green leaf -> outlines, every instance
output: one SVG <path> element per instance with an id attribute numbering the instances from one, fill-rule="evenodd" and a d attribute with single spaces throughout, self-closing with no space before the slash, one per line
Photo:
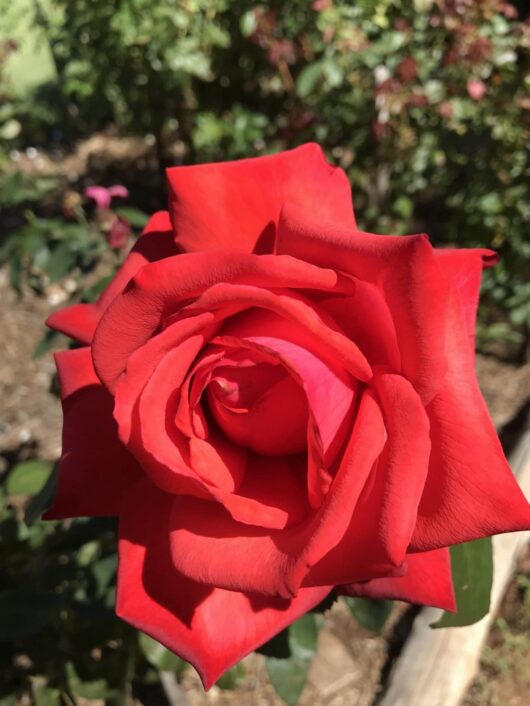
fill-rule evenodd
<path id="1" fill-rule="evenodd" d="M 52 252 L 51 250 L 44 269 L 51 282 L 56 282 L 67 276 L 74 268 L 77 256 L 69 241 L 62 241 Z"/>
<path id="2" fill-rule="evenodd" d="M 289 641 L 292 654 L 304 660 L 311 660 L 316 653 L 317 645 L 319 620 L 315 614 L 307 613 L 291 625 L 289 629 Z"/>
<path id="3" fill-rule="evenodd" d="M 146 660 L 160 671 L 173 671 L 179 673 L 186 669 L 187 663 L 172 652 L 163 645 L 146 634 L 140 632 L 138 636 L 140 649 Z"/>
<path id="4" fill-rule="evenodd" d="M 33 359 L 37 359 L 44 355 L 53 349 L 60 346 L 62 342 L 67 339 L 60 333 L 49 329 L 40 340 L 35 349 L 32 356 Z"/>
<path id="5" fill-rule="evenodd" d="M 297 93 L 300 98 L 307 98 L 314 90 L 323 77 L 324 71 L 323 62 L 318 61 L 305 67 L 300 73 L 296 81 L 296 89 Z"/>
<path id="6" fill-rule="evenodd" d="M 37 459 L 32 459 L 15 465 L 9 474 L 6 483 L 6 487 L 8 495 L 31 495 L 40 491 L 48 479 L 52 469 L 52 463 Z"/>
<path id="7" fill-rule="evenodd" d="M 444 612 L 441 618 L 430 627 L 436 628 L 464 626 L 475 623 L 488 613 L 490 606 L 490 598 L 493 576 L 492 539 L 488 537 L 471 542 L 457 545 L 451 547 L 451 566 L 457 606 L 457 613 Z"/>
<path id="8" fill-rule="evenodd" d="M 91 303 L 97 300 L 102 293 L 110 283 L 114 277 L 114 274 L 103 277 L 90 287 L 84 290 L 82 294 L 82 301 L 86 303 L 86 302 Z"/>
<path id="9" fill-rule="evenodd" d="M 314 614 L 308 613 L 290 626 L 288 630 L 289 634 L 288 638 L 291 656 L 285 659 L 270 656 L 267 660 L 267 670 L 272 683 L 278 694 L 289 706 L 293 706 L 297 703 L 306 683 L 309 669 L 317 647 L 318 629 L 322 619 Z"/>
<path id="10" fill-rule="evenodd" d="M 256 13 L 254 9 L 245 12 L 241 17 L 240 22 L 240 28 L 241 32 L 244 37 L 248 37 L 252 35 L 257 29 L 258 24 L 257 19 Z"/>
<path id="11" fill-rule="evenodd" d="M 349 608 L 353 616 L 363 627 L 372 632 L 379 633 L 382 629 L 392 610 L 393 602 L 386 600 L 375 600 L 363 598 L 355 598 L 345 597 L 345 601 Z"/>
<path id="12" fill-rule="evenodd" d="M 130 223 L 130 225 L 136 228 L 143 229 L 148 221 L 149 216 L 139 209 L 132 207 L 124 206 L 113 209 L 117 215 L 126 220 Z"/>
<path id="13" fill-rule="evenodd" d="M 46 679 L 40 676 L 35 676 L 31 678 L 30 676 L 34 706 L 60 706 L 61 701 L 59 690 L 48 687 Z"/>
<path id="14" fill-rule="evenodd" d="M 55 495 L 58 473 L 57 463 L 39 492 L 34 495 L 29 502 L 25 510 L 24 521 L 28 526 L 32 526 L 50 506 Z"/>
<path id="15" fill-rule="evenodd" d="M 30 635 L 40 630 L 52 621 L 56 615 L 60 602 L 59 596 L 48 593 L 33 593 L 16 590 L 7 590 L 0 592 L 0 641 L 10 641 L 20 639 Z"/>
<path id="16" fill-rule="evenodd" d="M 78 675 L 72 662 L 67 662 L 65 669 L 67 678 L 68 686 L 73 695 L 79 697 L 86 699 L 106 699 L 113 695 L 113 691 L 108 685 L 106 679 L 99 679 L 88 681 L 83 681 Z"/>
<path id="17" fill-rule="evenodd" d="M 16 695 L 12 694 L 5 697 L 1 697 L 0 700 L 0 706 L 14 706 L 18 703 L 18 699 Z"/>
<path id="18" fill-rule="evenodd" d="M 246 676 L 246 671 L 244 667 L 240 662 L 222 675 L 217 681 L 216 686 L 224 690 L 232 690 L 239 686 Z"/>
<path id="19" fill-rule="evenodd" d="M 269 677 L 278 695 L 290 706 L 296 706 L 307 680 L 310 662 L 306 660 L 301 660 L 293 656 L 288 659 L 281 659 L 270 657 L 267 660 L 267 669 Z"/>
<path id="20" fill-rule="evenodd" d="M 117 568 L 117 554 L 111 554 L 96 561 L 92 566 L 92 573 L 95 579 L 97 586 L 97 593 L 100 597 L 107 590 L 116 574 Z"/>

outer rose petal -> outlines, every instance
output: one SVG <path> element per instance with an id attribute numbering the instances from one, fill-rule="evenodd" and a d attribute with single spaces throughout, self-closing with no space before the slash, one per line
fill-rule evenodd
<path id="1" fill-rule="evenodd" d="M 428 552 L 406 555 L 406 573 L 402 576 L 377 578 L 366 582 L 355 583 L 340 587 L 340 593 L 352 596 L 365 597 L 375 599 L 388 599 L 405 601 L 411 603 L 436 607 L 451 611 L 456 611 L 456 605 L 452 580 L 450 557 L 448 547 Z"/>
<path id="2" fill-rule="evenodd" d="M 169 548 L 169 512 L 172 499 L 143 479 L 127 493 L 121 516 L 120 528 L 118 581 L 116 610 L 119 616 L 136 627 L 148 633 L 195 666 L 206 688 L 210 687 L 222 673 L 324 599 L 332 587 L 303 589 L 296 598 L 289 600 L 235 592 L 198 584 L 182 576 L 172 565 Z M 227 564 L 232 563 L 232 557 L 226 556 Z"/>
<path id="3" fill-rule="evenodd" d="M 335 222 L 319 221 L 311 217 L 310 212 L 304 213 L 289 206 L 284 209 L 279 228 L 278 252 L 291 255 L 305 261 L 344 272 L 376 285 L 387 303 L 394 323 L 401 359 L 401 372 L 413 385 L 426 405 L 441 388 L 447 366 L 444 343 L 447 322 L 446 298 L 451 280 L 442 270 L 426 236 L 383 236 L 362 232 Z"/>
<path id="4" fill-rule="evenodd" d="M 168 213 L 161 211 L 153 214 L 146 225 L 142 236 L 135 245 L 110 283 L 96 303 L 92 304 L 83 303 L 65 307 L 51 314 L 45 322 L 49 327 L 85 344 L 90 344 L 99 320 L 110 303 L 117 295 L 121 293 L 131 279 L 142 267 L 151 262 L 175 255 L 178 251 L 175 245 Z"/>
<path id="5" fill-rule="evenodd" d="M 409 551 L 424 551 L 491 535 L 530 528 L 530 506 L 525 499 L 506 460 L 486 406 L 479 389 L 474 370 L 474 356 L 468 345 L 462 345 L 468 333 L 464 311 L 454 288 L 450 294 L 449 308 L 450 314 L 446 344 L 449 368 L 444 387 L 427 408 L 431 424 L 432 455 L 424 492 L 419 508 L 417 524 Z"/>
<path id="6" fill-rule="evenodd" d="M 349 338 L 357 343 L 371 365 L 384 365 L 395 371 L 399 371 L 401 367 L 401 357 L 397 340 L 395 327 L 388 304 L 376 285 L 356 279 L 355 293 L 350 297 L 329 297 L 319 303 L 319 310 L 324 311 L 331 316 Z"/>
<path id="7" fill-rule="evenodd" d="M 482 270 L 495 264 L 498 260 L 498 255 L 493 251 L 485 249 L 442 249 L 434 251 L 440 265 L 451 277 L 459 293 L 464 310 L 467 328 L 471 344 L 471 348 L 474 352 L 475 344 L 475 328 L 476 316 L 479 298 L 479 292 Z"/>
<path id="8" fill-rule="evenodd" d="M 58 486 L 53 504 L 46 515 L 46 519 L 56 519 L 79 516 L 110 516 L 119 514 L 120 505 L 125 489 L 136 480 L 141 472 L 133 458 L 118 439 L 117 428 L 112 415 L 113 399 L 95 376 L 88 347 L 57 353 L 55 357 L 60 381 L 64 415 L 63 442 L 63 453 L 59 468 Z"/>
<path id="9" fill-rule="evenodd" d="M 313 216 L 335 220 L 351 226 L 355 226 L 349 182 L 343 171 L 328 164 L 319 145 L 307 144 L 296 149 L 271 156 L 227 162 L 172 168 L 167 171 L 170 193 L 170 212 L 176 233 L 176 242 L 186 251 L 228 250 L 242 252 L 273 252 L 276 227 L 283 202 L 295 203 L 301 210 L 309 210 Z"/>

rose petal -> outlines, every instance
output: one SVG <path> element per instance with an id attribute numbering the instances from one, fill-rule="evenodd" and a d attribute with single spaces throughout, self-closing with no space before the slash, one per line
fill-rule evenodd
<path id="1" fill-rule="evenodd" d="M 121 293 L 131 279 L 138 271 L 148 263 L 174 255 L 177 251 L 173 238 L 173 233 L 169 230 L 171 226 L 167 212 L 157 212 L 149 219 L 142 236 L 135 245 L 118 271 L 108 286 L 95 304 L 77 304 L 60 309 L 49 316 L 46 322 L 47 326 L 85 344 L 90 344 L 97 326 L 104 312 L 112 300 Z"/>
<path id="2" fill-rule="evenodd" d="M 60 382 L 64 416 L 63 439 L 63 451 L 60 463 L 57 489 L 53 504 L 46 515 L 46 519 L 56 519 L 79 516 L 110 516 L 118 514 L 125 489 L 136 480 L 141 472 L 134 459 L 118 439 L 117 430 L 112 414 L 113 399 L 95 376 L 88 347 L 56 353 L 55 357 Z"/>
<path id="3" fill-rule="evenodd" d="M 117 612 L 120 617 L 150 635 L 194 665 L 201 677 L 205 688 L 209 688 L 222 673 L 324 599 L 332 587 L 323 587 L 301 590 L 297 598 L 289 600 L 246 594 L 200 585 L 183 577 L 173 566 L 168 544 L 169 513 L 172 499 L 142 480 L 128 494 L 121 514 L 117 595 Z M 233 559 L 225 557 L 228 564 Z"/>
<path id="4" fill-rule="evenodd" d="M 189 326 L 190 322 L 198 329 L 194 319 L 187 319 L 173 324 L 133 355 L 117 390 L 115 414 L 120 426 L 120 434 L 153 482 L 166 492 L 213 499 L 223 504 L 237 521 L 280 529 L 304 516 L 306 509 L 305 495 L 300 485 L 292 482 L 291 474 L 283 461 L 278 460 L 263 474 L 259 474 L 255 461 L 247 463 L 246 451 L 220 435 L 212 434 L 206 439 L 186 438 L 174 423 L 176 404 L 170 405 L 170 398 L 177 392 L 186 373 L 208 334 L 203 332 L 195 333 Z M 273 500 L 274 494 L 267 489 L 272 483 L 279 495 Z M 242 485 L 244 472 L 254 478 Z"/>
<path id="5" fill-rule="evenodd" d="M 360 566 L 379 565 L 396 569 L 403 563 L 411 537 L 415 528 L 419 503 L 422 496 L 429 460 L 430 446 L 428 418 L 417 394 L 407 380 L 394 374 L 379 374 L 373 379 L 383 412 L 386 430 L 388 435 L 383 452 L 379 457 L 352 514 L 346 519 L 349 525 L 340 539 L 327 555 L 309 571 L 303 585 L 320 585 L 325 578 L 336 585 L 352 583 L 350 571 L 358 571 Z"/>
<path id="6" fill-rule="evenodd" d="M 341 366 L 356 378 L 366 382 L 372 378 L 371 366 L 356 344 L 345 336 L 326 315 L 322 313 L 311 302 L 292 292 L 280 290 L 271 291 L 253 285 L 216 284 L 208 289 L 192 303 L 179 312 L 178 317 L 193 316 L 206 311 L 219 312 L 223 319 L 253 307 L 266 309 L 287 320 L 294 326 L 302 326 L 313 341 L 313 345 L 319 345 L 326 357 L 334 356 L 337 366 Z"/>
<path id="7" fill-rule="evenodd" d="M 485 249 L 442 249 L 434 251 L 441 267 L 452 279 L 459 293 L 464 310 L 467 328 L 471 346 L 471 350 L 475 350 L 475 329 L 476 315 L 478 306 L 480 285 L 482 270 L 492 266 L 498 262 L 498 255 L 493 251 Z"/>
<path id="8" fill-rule="evenodd" d="M 258 247 L 260 252 L 273 252 L 274 234 L 280 211 L 284 202 L 296 203 L 301 209 L 308 210 L 315 216 L 326 217 L 355 226 L 349 182 L 343 171 L 328 165 L 319 145 L 308 144 L 296 149 L 271 156 L 235 161 L 171 168 L 167 172 L 170 195 L 169 208 L 176 233 L 176 241 L 184 251 L 226 250 L 250 253 Z"/>
<path id="9" fill-rule="evenodd" d="M 232 590 L 242 590 L 289 597 L 296 595 L 309 569 L 318 562 L 340 541 L 348 527 L 358 498 L 376 459 L 383 448 L 385 435 L 381 412 L 372 394 L 368 392 L 363 396 L 357 420 L 342 465 L 324 502 L 306 521 L 281 531 L 269 531 L 235 522 L 225 510 L 195 498 L 175 498 L 172 511 L 171 528 L 171 552 L 176 568 L 187 576 L 202 583 L 215 585 Z M 350 575 L 362 580 L 392 571 L 392 565 L 374 566 L 365 560 L 358 571 L 356 551 L 340 557 L 346 564 Z"/>
<path id="10" fill-rule="evenodd" d="M 278 456 L 305 451 L 307 444 L 307 427 L 308 419 L 307 400 L 303 390 L 295 379 L 280 365 L 267 364 L 262 362 L 247 368 L 221 367 L 215 370 L 207 392 L 209 407 L 215 420 L 227 437 L 236 443 L 259 454 Z M 257 382 L 262 382 L 259 395 L 247 403 L 248 407 L 232 404 L 226 398 L 227 389 L 234 394 L 245 394 L 245 389 Z"/>
<path id="11" fill-rule="evenodd" d="M 424 492 L 419 509 L 417 526 L 411 544 L 411 551 L 424 551 L 499 533 L 530 529 L 530 506 L 524 497 L 505 458 L 494 427 L 479 389 L 474 370 L 474 355 L 467 343 L 468 332 L 464 310 L 456 291 L 452 290 L 449 302 L 450 316 L 446 343 L 449 369 L 443 389 L 427 408 L 431 424 L 432 455 Z"/>
<path id="12" fill-rule="evenodd" d="M 352 291 L 352 283 L 331 270 L 324 270 L 288 257 L 247 255 L 235 255 L 231 253 L 197 253 L 170 257 L 142 268 L 124 292 L 116 297 L 105 313 L 99 325 L 93 341 L 93 352 L 96 369 L 100 378 L 112 392 L 131 354 L 151 338 L 160 327 L 165 318 L 178 311 L 188 299 L 199 296 L 206 289 L 219 282 L 231 282 L 252 285 L 256 287 L 281 287 L 322 289 L 328 291 Z"/>
<path id="13" fill-rule="evenodd" d="M 333 369 L 306 348 L 298 345 L 292 341 L 268 335 L 254 336 L 247 334 L 243 340 L 226 336 L 217 336 L 213 341 L 236 347 L 252 346 L 278 359 L 291 373 L 305 393 L 309 415 L 307 433 L 307 446 L 309 453 L 308 480 L 308 497 L 312 506 L 317 507 L 321 504 L 329 488 L 332 478 L 329 468 L 351 425 L 351 414 L 356 384 L 344 371 Z M 264 420 L 256 433 L 266 436 L 267 420 Z M 269 333 L 265 327 L 264 334 Z M 271 415 L 275 411 L 271 407 Z"/>
<path id="14" fill-rule="evenodd" d="M 331 317 L 351 340 L 355 341 L 371 365 L 384 365 L 397 372 L 401 369 L 401 356 L 397 340 L 396 331 L 389 307 L 382 293 L 376 285 L 356 279 L 355 295 L 348 297 L 330 297 L 319 302 L 319 310 L 324 311 Z"/>
<path id="15" fill-rule="evenodd" d="M 340 587 L 339 592 L 350 596 L 363 597 L 375 599 L 387 599 L 404 601 L 415 604 L 437 607 L 445 610 L 456 611 L 456 604 L 452 580 L 450 556 L 448 547 L 428 552 L 406 555 L 406 572 L 403 576 L 393 577 L 384 577 Z"/>
<path id="16" fill-rule="evenodd" d="M 446 299 L 451 280 L 442 271 L 433 250 L 425 236 L 384 236 L 365 233 L 331 222 L 318 221 L 291 207 L 286 207 L 282 213 L 279 229 L 278 252 L 288 254 L 323 267 L 331 267 L 377 285 L 389 307 L 396 332 L 401 358 L 401 370 L 406 378 L 412 382 L 426 405 L 440 389 L 447 369 L 444 343 L 447 324 Z"/>

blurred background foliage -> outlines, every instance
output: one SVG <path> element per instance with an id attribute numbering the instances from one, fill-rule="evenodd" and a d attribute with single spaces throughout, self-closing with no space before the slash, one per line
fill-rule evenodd
<path id="1" fill-rule="evenodd" d="M 526 1 L 478 0 L 313 0 L 270 1 L 227 0 L 0 0 L 0 261 L 10 264 L 10 282 L 17 291 L 27 286 L 53 303 L 95 298 L 126 251 L 111 244 L 113 228 L 120 224 L 131 238 L 142 227 L 146 213 L 166 205 L 163 170 L 167 165 L 258 156 L 315 139 L 350 178 L 359 226 L 377 233 L 428 232 L 434 244 L 491 247 L 501 252 L 502 263 L 485 274 L 478 334 L 479 348 L 521 363 L 528 354 L 530 331 L 530 24 Z M 49 499 L 53 483 L 52 467 L 36 459 L 12 459 L 0 480 L 0 706 L 13 706 L 23 693 L 38 706 L 70 704 L 82 697 L 120 703 L 134 695 L 144 703 L 162 703 L 176 693 L 168 674 L 179 675 L 185 666 L 158 644 L 123 625 L 112 614 L 116 559 L 114 523 L 95 520 L 48 524 L 36 522 Z M 115 168 L 111 156 L 97 178 L 107 186 L 120 180 L 132 194 L 127 205 L 102 213 L 82 200 L 82 190 L 96 178 L 89 172 L 66 178 L 60 167 L 80 143 L 94 135 L 124 138 L 140 137 L 150 150 L 147 171 Z M 315 647 L 319 616 L 310 616 L 266 649 L 270 678 L 288 704 L 298 700 Z M 349 599 L 351 612 L 371 630 L 380 629 L 388 614 L 386 607 Z M 221 685 L 230 689 L 242 675 L 236 668 Z M 25 168 L 44 154 L 46 169 Z M 40 354 L 57 340 L 49 335 L 38 349 Z"/>
<path id="2" fill-rule="evenodd" d="M 237 158 L 287 148 L 312 139 L 320 143 L 334 162 L 344 168 L 351 181 L 359 221 L 362 228 L 383 233 L 428 232 L 436 244 L 452 243 L 461 246 L 491 246 L 502 254 L 502 264 L 486 275 L 479 341 L 495 350 L 500 339 L 506 341 L 512 354 L 522 359 L 527 348 L 530 319 L 530 205 L 529 192 L 530 80 L 529 76 L 530 28 L 526 3 L 497 0 L 361 0 L 355 3 L 327 0 L 256 3 L 248 0 L 117 0 L 108 3 L 85 0 L 0 0 L 0 131 L 6 163 L 9 153 L 38 146 L 64 151 L 81 138 L 111 127 L 122 135 L 146 135 L 153 141 L 159 170 L 168 164 Z M 165 204 L 162 186 L 152 179 L 143 200 L 150 208 Z"/>

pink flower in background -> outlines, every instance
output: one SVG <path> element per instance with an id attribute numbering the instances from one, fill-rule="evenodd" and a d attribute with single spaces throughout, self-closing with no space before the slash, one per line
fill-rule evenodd
<path id="1" fill-rule="evenodd" d="M 111 248 L 116 249 L 120 249 L 126 245 L 131 235 L 131 227 L 128 221 L 122 218 L 118 217 L 113 223 L 109 232 L 107 235 L 107 240 Z"/>
<path id="2" fill-rule="evenodd" d="M 486 84 L 482 80 L 478 79 L 472 79 L 467 82 L 467 90 L 469 95 L 473 100 L 478 101 L 482 99 L 485 94 L 487 89 Z"/>
<path id="3" fill-rule="evenodd" d="M 321 12 L 326 10 L 331 9 L 331 8 L 333 4 L 332 0 L 315 0 L 312 4 L 312 8 L 317 12 Z"/>
<path id="4" fill-rule="evenodd" d="M 86 188 L 84 193 L 86 197 L 93 200 L 99 209 L 105 210 L 109 209 L 112 199 L 117 197 L 120 198 L 127 198 L 129 195 L 128 189 L 122 185 L 114 185 L 109 188 L 97 185 L 95 186 L 91 186 Z"/>

